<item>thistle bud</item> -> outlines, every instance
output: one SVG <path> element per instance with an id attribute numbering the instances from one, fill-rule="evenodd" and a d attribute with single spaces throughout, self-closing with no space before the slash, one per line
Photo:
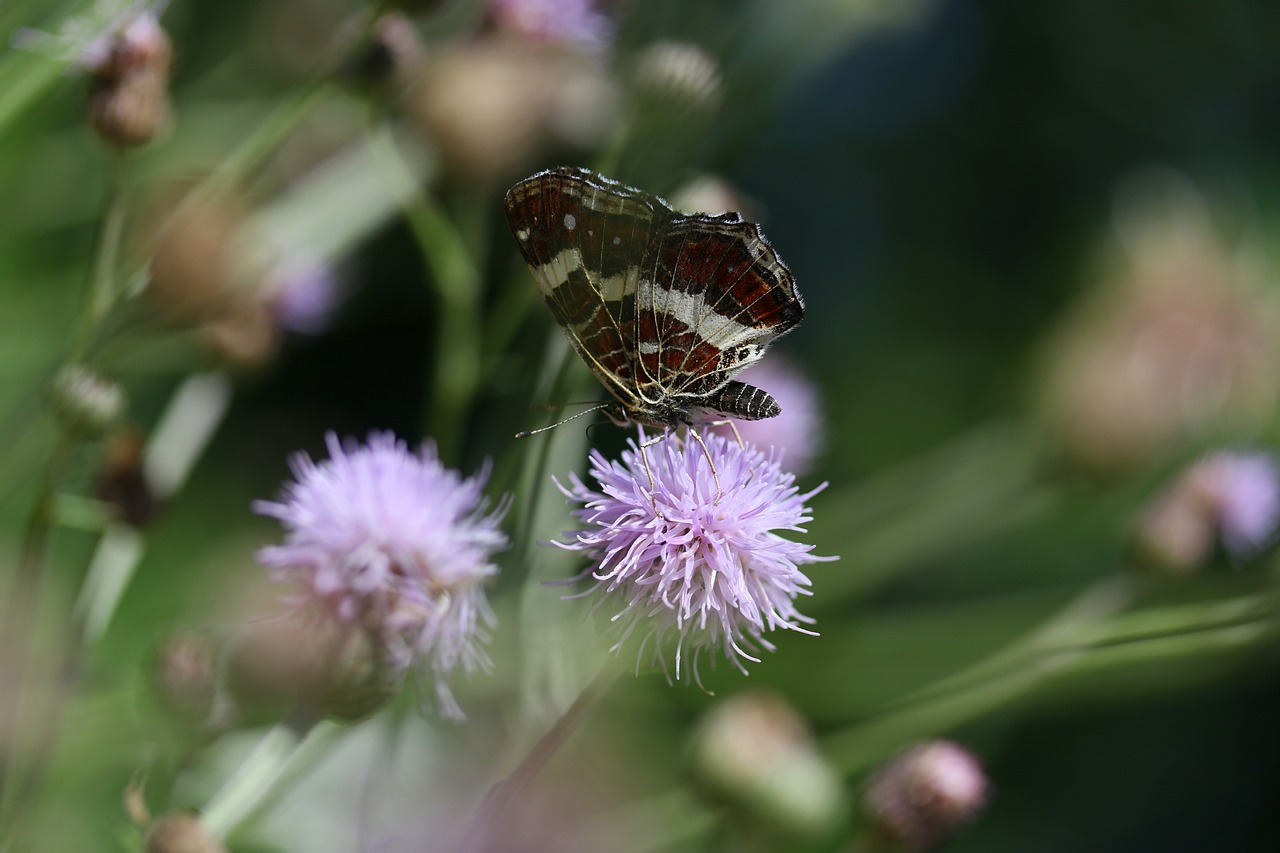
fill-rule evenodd
<path id="1" fill-rule="evenodd" d="M 713 112 L 719 104 L 722 87 L 719 69 L 714 59 L 700 47 L 690 43 L 671 41 L 659 41 L 647 47 L 636 60 L 632 74 L 633 91 L 642 102 L 662 110 L 666 115 L 687 114 L 704 115 Z"/>
<path id="2" fill-rule="evenodd" d="M 151 686 L 154 697 L 167 718 L 178 727 L 185 730 L 198 730 L 209 722 L 213 712 L 216 698 L 216 648 L 208 638 L 196 634 L 180 633 L 166 638 L 158 650 L 151 672 Z"/>
<path id="3" fill-rule="evenodd" d="M 168 125 L 171 113 L 168 92 L 172 50 L 170 40 L 154 15 L 144 14 L 137 17 L 108 41 L 100 60 L 88 68 L 93 78 L 89 98 L 89 112 L 92 125 L 104 139 L 122 148 L 147 143 Z"/>
<path id="4" fill-rule="evenodd" d="M 1266 285 L 1259 247 L 1226 241 L 1215 227 L 1206 201 L 1183 182 L 1167 177 L 1145 183 L 1132 202 L 1118 211 L 1109 272 L 1060 331 L 1048 355 L 1046 382 L 1040 383 L 1047 424 L 1068 459 L 1093 474 L 1112 475 L 1136 468 L 1173 444 L 1209 429 L 1253 430 L 1270 421 L 1280 400 L 1280 308 Z"/>
<path id="5" fill-rule="evenodd" d="M 98 375 L 83 365 L 74 364 L 63 367 L 55 377 L 49 392 L 50 404 L 65 428 L 86 434 L 97 434 L 106 428 L 122 414 L 125 406 L 125 396 L 119 385 Z"/>
<path id="6" fill-rule="evenodd" d="M 672 205 L 678 210 L 688 213 L 707 213 L 738 212 L 743 214 L 743 218 L 757 222 L 761 217 L 753 210 L 753 206 L 732 184 L 717 176 L 709 173 L 697 176 L 680 186 L 669 198 Z"/>
<path id="7" fill-rule="evenodd" d="M 339 71 L 340 80 L 352 85 L 377 88 L 387 86 L 399 87 L 411 81 L 421 67 L 424 57 L 424 47 L 415 25 L 402 13 L 393 11 L 383 15 L 374 23 L 369 39 Z"/>
<path id="8" fill-rule="evenodd" d="M 931 849 L 949 838 L 965 825 L 974 820 L 985 806 L 990 794 L 989 785 L 982 767 L 973 754 L 949 741 L 931 741 L 913 748 L 892 759 L 872 774 L 863 793 L 864 810 L 872 825 L 873 839 L 888 849 L 902 851 L 922 851 Z"/>
<path id="9" fill-rule="evenodd" d="M 145 447 L 143 434 L 134 426 L 115 430 L 105 441 L 94 491 L 96 497 L 110 506 L 116 518 L 137 529 L 145 526 L 156 516 L 158 502 L 145 475 L 143 465 Z"/>
<path id="10" fill-rule="evenodd" d="M 845 795 L 840 777 L 820 753 L 804 720 L 780 698 L 761 694 L 744 694 L 728 699 L 710 713 L 695 735 L 693 760 L 699 777 L 718 793 L 749 813 L 786 832 L 804 835 L 822 834 L 836 826 L 844 810 Z"/>
<path id="11" fill-rule="evenodd" d="M 301 704 L 319 715 L 343 721 L 355 721 L 371 715 L 391 698 L 403 682 L 403 670 L 392 663 L 385 645 L 358 627 L 315 613 L 300 612 L 250 625 L 232 645 L 228 666 L 228 685 L 239 706 L 251 720 L 282 715 Z"/>
<path id="12" fill-rule="evenodd" d="M 158 232 L 149 267 L 150 277 L 146 293 L 147 299 L 166 320 L 175 325 L 188 325 L 219 316 L 246 289 L 241 280 L 247 278 L 247 253 L 241 244 L 241 230 L 246 218 L 245 211 L 235 199 L 224 195 L 211 195 L 185 199 L 169 209 L 167 217 L 155 217 L 151 231 Z"/>
<path id="13" fill-rule="evenodd" d="M 482 179 L 511 174 L 526 168 L 544 149 L 559 144 L 588 149 L 606 139 L 616 118 L 610 84 L 595 64 L 579 54 L 553 44 L 533 43 L 508 37 L 492 36 L 442 51 L 429 59 L 414 97 L 416 113 L 426 137 L 448 167 L 467 176 Z"/>
<path id="14" fill-rule="evenodd" d="M 196 816 L 189 814 L 173 813 L 157 819 L 148 830 L 144 847 L 145 853 L 226 853 L 227 848 L 204 827 Z"/>
<path id="15" fill-rule="evenodd" d="M 200 339 L 222 363 L 236 370 L 251 371 L 264 365 L 274 357 L 280 346 L 280 334 L 270 305 L 263 301 L 246 298 L 230 303 L 223 312 L 204 323 L 200 330 Z"/>

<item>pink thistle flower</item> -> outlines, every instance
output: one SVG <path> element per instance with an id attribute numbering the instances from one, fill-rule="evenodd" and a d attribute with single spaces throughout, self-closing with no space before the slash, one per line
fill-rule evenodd
<path id="1" fill-rule="evenodd" d="M 770 358 L 752 365 L 735 378 L 769 392 L 779 404 L 782 413 L 776 417 L 754 421 L 734 421 L 734 426 L 744 442 L 765 449 L 774 449 L 788 469 L 798 474 L 808 473 L 825 445 L 822 413 L 818 391 L 811 381 L 789 361 L 772 354 Z M 711 428 L 715 432 L 732 438 L 733 430 L 727 423 Z"/>
<path id="2" fill-rule="evenodd" d="M 619 462 L 607 460 L 596 450 L 590 456 L 591 473 L 600 488 L 590 488 L 572 473 L 569 487 L 556 484 L 567 497 L 584 505 L 573 513 L 585 526 L 555 545 L 584 554 L 595 563 L 579 577 L 596 581 L 585 595 L 600 594 L 597 606 L 615 606 L 620 635 L 612 650 L 617 651 L 638 628 L 645 635 L 636 665 L 652 639 L 652 655 L 666 671 L 666 657 L 674 644 L 674 673 L 677 681 L 690 674 L 698 683 L 698 659 L 702 652 L 719 650 L 742 672 L 757 647 L 774 650 L 764 633 L 775 630 L 793 630 L 808 634 L 813 620 L 796 611 L 795 597 L 809 594 L 810 580 L 800 571 L 800 565 L 837 559 L 811 555 L 814 546 L 791 541 L 778 531 L 802 531 L 811 518 L 806 502 L 826 485 L 800 495 L 792 474 L 782 471 L 774 457 L 719 435 L 706 434 L 706 452 L 697 441 L 668 435 L 646 448 L 652 482 L 634 439 Z"/>
<path id="3" fill-rule="evenodd" d="M 279 579 L 297 584 L 301 603 L 313 605 L 381 640 L 392 665 L 405 669 L 413 667 L 434 677 L 437 705 L 443 715 L 456 718 L 462 716 L 446 680 L 458 667 L 468 673 L 489 668 L 490 660 L 483 647 L 495 622 L 483 585 L 498 572 L 489 557 L 508 543 L 498 526 L 506 506 L 489 513 L 482 491 L 488 471 L 467 479 L 443 466 L 429 443 L 416 455 L 390 433 L 373 433 L 365 446 L 341 443 L 333 433 L 325 437 L 331 458 L 318 464 L 302 453 L 290 461 L 296 480 L 285 485 L 281 501 L 256 501 L 254 511 L 280 520 L 285 528 L 285 543 L 261 549 L 258 557 Z"/>

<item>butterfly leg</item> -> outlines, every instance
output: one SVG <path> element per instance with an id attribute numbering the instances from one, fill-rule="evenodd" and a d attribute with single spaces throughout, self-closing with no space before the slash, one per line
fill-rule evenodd
<path id="1" fill-rule="evenodd" d="M 712 457 L 703 439 L 695 427 L 689 426 L 689 433 L 699 444 L 708 462 L 716 487 L 716 495 L 715 504 L 718 505 L 722 496 L 722 490 L 717 470 Z"/>
<path id="2" fill-rule="evenodd" d="M 737 443 L 741 449 L 745 449 L 745 445 L 735 422 L 730 419 L 724 419 L 707 422 L 706 425 L 712 427 L 727 426 L 733 434 Z"/>
<path id="3" fill-rule="evenodd" d="M 644 439 L 640 442 L 639 447 L 643 465 L 648 476 L 650 492 L 651 503 L 655 512 L 658 517 L 663 518 L 661 511 L 657 508 L 655 493 L 656 486 L 648 458 L 647 453 L 648 447 L 667 437 L 669 433 L 669 429 L 665 429 L 661 434 L 650 438 Z"/>
<path id="4" fill-rule="evenodd" d="M 745 450 L 745 444 L 737 427 L 736 422 L 730 419 L 711 422 L 709 426 L 728 426 L 734 436 L 737 443 L 741 449 Z M 749 472 L 750 476 L 754 477 L 756 473 L 753 466 L 749 466 Z"/>

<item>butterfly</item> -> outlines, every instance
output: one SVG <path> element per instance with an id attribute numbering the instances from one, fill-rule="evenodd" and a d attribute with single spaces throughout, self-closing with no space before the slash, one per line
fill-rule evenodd
<path id="1" fill-rule="evenodd" d="M 762 389 L 734 380 L 738 373 L 760 359 L 771 342 L 796 326 L 804 315 L 804 303 L 793 276 L 759 228 L 736 213 L 683 215 L 657 196 L 581 168 L 560 167 L 536 173 L 513 186 L 505 196 L 506 217 L 539 292 L 573 347 L 614 399 L 599 407 L 613 422 L 671 429 L 732 419 L 755 420 L 777 416 L 781 410 L 774 398 Z"/>

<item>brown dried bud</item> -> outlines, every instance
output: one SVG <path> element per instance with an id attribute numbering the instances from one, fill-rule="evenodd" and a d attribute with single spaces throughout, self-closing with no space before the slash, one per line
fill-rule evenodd
<path id="1" fill-rule="evenodd" d="M 872 774 L 863 793 L 864 810 L 872 823 L 874 837 L 894 850 L 923 851 L 938 845 L 976 817 L 986 805 L 990 792 L 988 781 L 978 760 L 965 749 L 950 741 L 932 741 L 913 748 L 892 759 Z"/>
<path id="2" fill-rule="evenodd" d="M 159 649 L 151 673 L 151 687 L 156 700 L 168 718 L 183 729 L 198 729 L 208 723 L 213 712 L 216 695 L 216 647 L 207 637 L 191 633 L 178 633 L 166 638 Z"/>
<path id="3" fill-rule="evenodd" d="M 157 819 L 148 830 L 144 847 L 145 853 L 227 853 L 227 848 L 204 827 L 196 816 L 189 814 L 173 813 Z"/>
<path id="4" fill-rule="evenodd" d="M 127 426 L 116 430 L 109 436 L 104 444 L 100 466 L 94 491 L 96 497 L 111 506 L 116 518 L 134 527 L 141 528 L 154 519 L 159 504 L 147 481 L 143 467 L 145 440 L 141 431 L 135 427 Z"/>
<path id="5" fill-rule="evenodd" d="M 429 59 L 414 98 L 418 118 L 429 140 L 449 167 L 471 177 L 484 178 L 507 175 L 525 169 L 546 147 L 556 144 L 585 148 L 599 144 L 611 130 L 616 114 L 610 85 L 597 66 L 579 53 L 549 44 L 536 44 L 496 35 L 443 51 Z"/>
<path id="6" fill-rule="evenodd" d="M 182 200 L 168 210 L 169 218 L 156 217 L 153 232 L 158 234 L 150 264 L 150 277 L 146 297 L 169 322 L 183 326 L 221 315 L 239 294 L 243 262 L 238 238 L 246 216 L 239 203 L 226 195 L 203 195 Z"/>
<path id="7" fill-rule="evenodd" d="M 142 15 L 115 37 L 102 61 L 90 69 L 93 79 L 89 97 L 90 122 L 104 139 L 122 148 L 147 143 L 168 125 L 171 113 L 168 93 L 172 51 L 170 40 L 153 15 Z"/>
<path id="8" fill-rule="evenodd" d="M 343 81 L 353 85 L 375 87 L 402 87 L 411 82 L 420 70 L 424 59 L 424 47 L 415 25 L 403 13 L 391 12 L 380 16 L 373 27 L 369 40 L 338 73 Z"/>
<path id="9" fill-rule="evenodd" d="M 205 323 L 200 329 L 202 342 L 227 366 L 239 370 L 250 371 L 262 366 L 271 360 L 279 350 L 280 334 L 270 306 L 266 302 L 244 298 L 231 303 L 223 313 Z"/>

